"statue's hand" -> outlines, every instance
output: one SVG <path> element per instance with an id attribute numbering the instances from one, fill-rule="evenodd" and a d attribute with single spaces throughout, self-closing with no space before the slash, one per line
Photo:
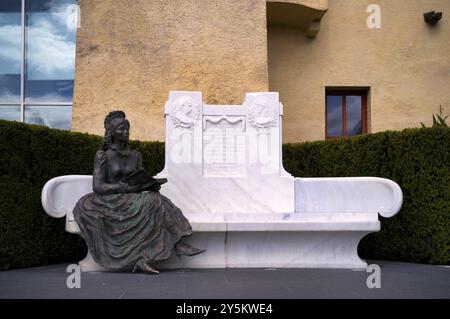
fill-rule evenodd
<path id="1" fill-rule="evenodd" d="M 158 184 L 156 184 L 152 186 L 150 190 L 153 191 L 159 191 L 161 188 L 162 187 Z"/>
<path id="2" fill-rule="evenodd" d="M 120 193 L 130 193 L 138 190 L 136 186 L 132 186 L 128 184 L 123 182 L 119 182 L 119 187 Z"/>

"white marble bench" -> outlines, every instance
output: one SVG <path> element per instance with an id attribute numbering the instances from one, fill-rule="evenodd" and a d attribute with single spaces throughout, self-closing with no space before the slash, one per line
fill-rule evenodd
<path id="1" fill-rule="evenodd" d="M 387 179 L 368 177 L 358 178 L 295 178 L 295 212 L 289 213 L 250 214 L 238 213 L 215 214 L 208 216 L 204 214 L 190 214 L 186 216 L 190 221 L 194 231 L 190 242 L 200 247 L 208 249 L 207 253 L 196 257 L 179 259 L 175 257 L 163 264 L 161 268 L 177 268 L 181 267 L 202 268 L 246 267 L 313 268 L 365 268 L 367 264 L 358 257 L 357 248 L 359 241 L 366 235 L 380 230 L 379 214 L 384 217 L 392 217 L 400 210 L 402 202 L 402 192 L 397 184 Z M 45 184 L 42 194 L 42 203 L 45 210 L 50 216 L 57 218 L 66 217 L 66 231 L 79 235 L 80 231 L 71 211 L 80 197 L 92 191 L 92 176 L 73 175 L 56 177 Z M 80 264 L 84 271 L 103 270 L 88 256 Z"/>
<path id="2" fill-rule="evenodd" d="M 287 268 L 307 267 L 322 268 L 366 268 L 366 264 L 357 254 L 358 243 L 366 235 L 380 230 L 379 214 L 384 217 L 392 217 L 400 210 L 402 203 L 402 191 L 395 182 L 386 179 L 371 177 L 349 178 L 295 178 L 285 171 L 282 164 L 282 125 L 283 105 L 279 102 L 277 93 L 248 93 L 242 106 L 212 106 L 203 103 L 201 92 L 170 92 L 165 108 L 166 131 L 165 148 L 165 168 L 157 177 L 167 177 L 169 182 L 162 186 L 161 193 L 171 199 L 180 208 L 191 223 L 194 233 L 189 240 L 194 246 L 207 249 L 207 253 L 187 258 L 174 257 L 157 266 L 164 268 L 282 267 Z M 59 176 L 47 182 L 42 191 L 42 203 L 45 210 L 50 216 L 60 218 L 66 216 L 66 230 L 71 233 L 79 234 L 78 226 L 73 218 L 72 211 L 79 198 L 92 191 L 92 176 L 74 176 Z M 80 263 L 83 271 L 102 270 L 89 255 Z"/>

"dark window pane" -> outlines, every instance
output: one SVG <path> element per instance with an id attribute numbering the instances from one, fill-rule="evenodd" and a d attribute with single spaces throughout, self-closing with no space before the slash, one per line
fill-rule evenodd
<path id="1" fill-rule="evenodd" d="M 0 102 L 5 103 L 20 103 L 20 77 L 21 65 L 20 61 L 21 53 L 21 16 L 20 11 L 16 12 L 10 11 L 6 12 L 0 11 Z M 5 4 L 3 4 L 0 9 L 5 9 Z M 11 11 L 15 6 L 10 6 Z"/>
<path id="2" fill-rule="evenodd" d="M 347 136 L 351 136 L 355 135 L 362 134 L 362 96 L 346 96 L 346 122 Z"/>
<path id="3" fill-rule="evenodd" d="M 1 0 L 0 3 L 0 11 L 10 11 L 21 12 L 21 0 Z"/>
<path id="4" fill-rule="evenodd" d="M 77 2 L 73 0 L 57 1 L 34 1 L 27 3 L 26 20 L 27 35 L 26 40 L 25 100 L 27 103 L 34 102 L 68 102 L 72 101 L 73 93 L 73 86 L 75 62 L 76 28 L 76 20 L 73 15 L 77 13 L 69 8 Z"/>
<path id="5" fill-rule="evenodd" d="M 66 8 L 68 4 L 75 4 L 78 2 L 75 0 L 27 0 L 26 3 L 26 11 L 29 12 L 43 12 L 47 11 L 56 12 L 66 12 Z"/>
<path id="6" fill-rule="evenodd" d="M 57 81 L 45 80 L 41 80 L 37 81 L 27 81 L 28 87 L 27 85 L 26 103 L 45 103 L 54 102 L 58 103 L 65 102 L 72 102 L 73 94 L 73 90 L 74 80 L 61 80 Z"/>
<path id="7" fill-rule="evenodd" d="M 20 103 L 20 74 L 14 75 L 9 74 L 5 75 L 0 74 L 0 103 Z"/>
<path id="8" fill-rule="evenodd" d="M 4 120 L 15 121 L 21 121 L 20 118 L 20 106 L 0 106 L 0 119 Z"/>
<path id="9" fill-rule="evenodd" d="M 72 110 L 72 106 L 25 106 L 25 123 L 32 124 L 43 125 L 48 127 L 68 130 L 71 128 Z"/>
<path id="10" fill-rule="evenodd" d="M 343 129 L 342 116 L 342 96 L 327 96 L 327 136 L 332 137 L 341 137 Z"/>

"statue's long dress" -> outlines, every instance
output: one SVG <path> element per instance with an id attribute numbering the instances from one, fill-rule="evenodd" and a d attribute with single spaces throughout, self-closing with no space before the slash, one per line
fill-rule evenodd
<path id="1" fill-rule="evenodd" d="M 191 226 L 180 210 L 167 198 L 156 191 L 151 192 L 133 193 L 103 195 L 95 193 L 87 194 L 78 201 L 73 211 L 74 216 L 80 228 L 92 256 L 97 263 L 106 268 L 116 270 L 131 270 L 138 260 L 143 258 L 147 261 L 160 261 L 168 259 L 171 255 L 175 245 L 182 237 L 191 235 L 192 231 Z M 114 148 L 107 151 L 98 151 L 95 158 L 94 177 L 108 184 L 116 184 L 125 176 L 141 167 L 141 158 L 139 153 L 135 151 L 130 151 L 121 156 Z M 120 169 L 116 159 L 118 158 L 126 162 L 126 170 Z"/>

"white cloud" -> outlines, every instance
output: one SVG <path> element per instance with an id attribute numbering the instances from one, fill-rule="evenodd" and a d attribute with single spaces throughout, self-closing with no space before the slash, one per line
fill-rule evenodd
<path id="1" fill-rule="evenodd" d="M 60 102 L 71 102 L 72 100 L 71 95 L 67 96 L 60 95 L 58 92 L 51 92 L 53 93 L 48 93 L 44 95 L 40 96 L 27 97 L 25 102 L 28 103 L 41 103 Z"/>
<path id="2" fill-rule="evenodd" d="M 71 123 L 72 108 L 69 106 L 34 106 L 32 107 L 25 107 L 25 122 L 33 124 L 45 125 L 54 128 L 66 129 L 70 129 Z"/>
<path id="3" fill-rule="evenodd" d="M 27 78 L 30 80 L 40 80 L 73 79 L 74 75 L 76 44 L 75 41 L 75 30 L 68 29 L 67 20 L 68 15 L 65 13 L 33 13 L 28 15 L 27 39 L 26 37 Z M 20 25 L 0 25 L 0 74 L 16 74 L 20 73 L 20 52 L 21 30 Z M 1 19 L 3 14 L 0 13 Z"/>
<path id="4" fill-rule="evenodd" d="M 0 102 L 5 103 L 18 103 L 20 99 L 20 96 L 16 94 L 14 94 L 7 89 L 5 88 L 1 88 L 0 86 Z"/>
<path id="5" fill-rule="evenodd" d="M 76 44 L 74 32 L 68 29 L 65 23 L 66 15 L 58 13 L 33 13 L 29 18 L 30 24 L 27 30 L 28 34 L 27 38 L 28 42 L 27 49 L 27 80 L 37 79 L 41 80 L 46 79 L 50 80 L 61 79 L 73 79 L 74 73 Z"/>
<path id="6" fill-rule="evenodd" d="M 0 26 L 0 74 L 15 74 L 20 73 L 20 45 L 21 33 L 20 26 L 9 25 Z"/>

